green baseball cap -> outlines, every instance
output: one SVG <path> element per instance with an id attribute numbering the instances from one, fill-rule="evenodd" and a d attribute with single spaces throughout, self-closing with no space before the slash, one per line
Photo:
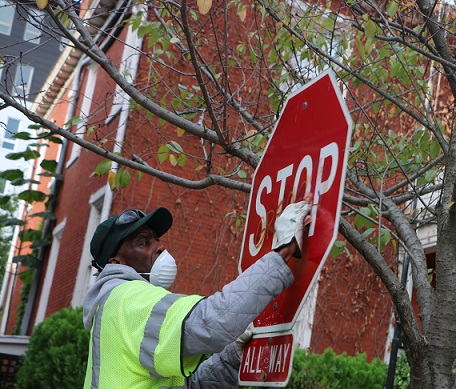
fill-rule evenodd
<path id="1" fill-rule="evenodd" d="M 155 233 L 159 237 L 166 233 L 172 225 L 173 221 L 171 213 L 165 207 L 160 207 L 148 214 L 138 210 L 127 210 L 116 216 L 111 217 L 99 224 L 92 238 L 90 245 L 90 251 L 93 257 L 92 266 L 101 271 L 107 263 L 109 259 L 115 256 L 125 238 L 126 238 L 144 225 L 148 225 Z"/>

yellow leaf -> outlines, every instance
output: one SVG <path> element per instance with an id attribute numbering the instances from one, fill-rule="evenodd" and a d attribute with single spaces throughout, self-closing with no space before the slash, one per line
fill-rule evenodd
<path id="1" fill-rule="evenodd" d="M 446 208 L 447 210 L 451 208 L 454 203 L 454 201 L 449 202 L 446 206 Z"/>
<path id="2" fill-rule="evenodd" d="M 414 5 L 414 2 L 408 2 L 402 5 L 402 10 L 406 10 L 405 9 L 410 7 Z"/>
<path id="3" fill-rule="evenodd" d="M 239 13 L 239 17 L 241 21 L 241 22 L 245 22 L 244 21 L 246 17 L 247 12 L 247 8 L 243 8 L 241 12 Z"/>
<path id="4" fill-rule="evenodd" d="M 177 162 L 177 158 L 174 155 L 170 154 L 169 157 L 170 163 L 174 166 L 176 166 L 178 161 Z"/>
<path id="5" fill-rule="evenodd" d="M 197 0 L 198 7 L 201 14 L 203 14 L 203 15 L 208 13 L 212 5 L 212 0 Z"/>
<path id="6" fill-rule="evenodd" d="M 178 137 L 182 137 L 185 133 L 185 130 L 181 129 L 182 128 L 177 128 L 176 132 L 177 132 Z"/>
<path id="7" fill-rule="evenodd" d="M 108 176 L 108 182 L 112 190 L 116 188 L 115 179 L 116 181 L 116 173 L 112 171 L 109 171 Z"/>
<path id="8" fill-rule="evenodd" d="M 43 10 L 48 4 L 48 0 L 36 0 L 36 4 L 40 10 Z"/>

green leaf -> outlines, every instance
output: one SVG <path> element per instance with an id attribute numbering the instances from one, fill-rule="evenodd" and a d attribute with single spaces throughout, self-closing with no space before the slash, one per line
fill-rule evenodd
<path id="1" fill-rule="evenodd" d="M 46 139 L 50 142 L 57 144 L 63 144 L 62 140 L 60 140 L 62 139 L 55 136 L 47 136 Z"/>
<path id="2" fill-rule="evenodd" d="M 57 215 L 55 213 L 47 211 L 43 211 L 45 212 L 37 212 L 30 215 L 30 217 L 38 217 L 50 220 L 55 220 L 57 219 Z"/>
<path id="3" fill-rule="evenodd" d="M 430 149 L 430 156 L 433 158 L 435 158 L 440 155 L 441 151 L 441 149 L 440 144 L 436 141 L 431 139 L 429 147 Z"/>
<path id="4" fill-rule="evenodd" d="M 33 241 L 41 239 L 42 235 L 42 233 L 40 230 L 32 229 L 25 229 L 19 233 L 19 236 L 22 242 L 33 242 Z"/>
<path id="5" fill-rule="evenodd" d="M 13 262 L 17 263 L 21 263 L 24 266 L 32 268 L 36 268 L 38 263 L 39 259 L 35 256 L 29 254 L 27 255 L 21 255 L 13 257 Z M 22 272 L 18 275 L 21 277 Z"/>
<path id="6" fill-rule="evenodd" d="M 399 3 L 394 0 L 392 1 L 390 1 L 387 7 L 387 12 L 390 17 L 394 17 L 395 16 L 397 12 L 399 7 Z"/>
<path id="7" fill-rule="evenodd" d="M 171 141 L 171 143 L 169 144 L 167 144 L 167 146 L 170 150 L 178 153 L 182 153 L 183 151 L 182 147 L 175 141 Z"/>
<path id="8" fill-rule="evenodd" d="M 345 247 L 345 242 L 343 241 L 337 241 L 339 240 L 335 241 L 333 246 L 331 250 L 331 256 L 334 258 L 336 258 L 341 255 L 342 252 Z"/>
<path id="9" fill-rule="evenodd" d="M 21 152 L 19 153 L 10 153 L 5 156 L 7 159 L 14 160 L 18 160 L 23 157 L 23 153 Z"/>
<path id="10" fill-rule="evenodd" d="M 366 218 L 369 217 L 372 215 L 372 211 L 368 208 L 362 208 L 359 210 L 360 214 L 357 214 L 354 219 L 354 224 L 357 229 L 360 230 L 364 228 L 372 228 L 373 224 L 374 223 Z"/>
<path id="11" fill-rule="evenodd" d="M 0 227 L 23 226 L 27 223 L 23 220 L 15 218 L 5 217 L 0 217 Z"/>
<path id="12" fill-rule="evenodd" d="M 31 267 L 30 265 L 29 269 L 23 271 L 19 273 L 19 277 L 23 283 L 23 284 L 27 285 L 31 285 L 32 284 L 35 272 L 32 265 Z M 35 256 L 29 255 L 25 256 L 26 257 L 25 264 L 29 263 L 38 264 L 39 259 Z"/>
<path id="13" fill-rule="evenodd" d="M 72 118 L 67 122 L 66 121 L 65 126 L 67 126 L 71 127 L 71 126 L 84 123 L 84 120 L 80 117 L 76 116 Z"/>
<path id="14" fill-rule="evenodd" d="M 63 180 L 63 175 L 61 174 L 52 173 L 48 172 L 43 172 L 38 174 L 38 175 L 44 177 L 53 177 L 57 180 Z"/>
<path id="15" fill-rule="evenodd" d="M 18 199 L 23 200 L 30 203 L 42 201 L 46 198 L 46 194 L 40 191 L 32 190 L 27 190 L 22 192 L 18 195 Z"/>
<path id="16" fill-rule="evenodd" d="M 184 154 L 182 153 L 178 155 L 177 162 L 179 167 L 181 167 L 185 166 L 187 160 L 187 156 Z"/>
<path id="17" fill-rule="evenodd" d="M 375 38 L 376 32 L 377 30 L 377 26 L 373 21 L 369 19 L 365 24 L 364 28 L 366 36 L 371 40 L 374 40 Z"/>
<path id="18" fill-rule="evenodd" d="M 12 181 L 11 180 L 11 184 L 15 186 L 20 186 L 31 183 L 34 184 L 39 184 L 40 182 L 36 180 L 30 179 L 22 179 L 18 178 L 20 179 L 16 179 Z"/>
<path id="19" fill-rule="evenodd" d="M 106 174 L 110 171 L 112 165 L 112 161 L 108 159 L 105 159 L 96 166 L 94 173 L 97 175 L 102 176 Z"/>
<path id="20" fill-rule="evenodd" d="M 0 206 L 4 206 L 5 205 L 11 200 L 11 196 L 7 195 L 0 195 Z"/>
<path id="21" fill-rule="evenodd" d="M 118 173 L 119 183 L 120 187 L 123 188 L 127 187 L 131 180 L 131 174 L 129 171 L 129 170 L 124 169 Z"/>
<path id="22" fill-rule="evenodd" d="M 380 106 L 381 107 L 379 103 L 377 102 L 376 101 L 373 105 L 372 110 L 374 114 L 378 114 L 380 110 Z"/>
<path id="23" fill-rule="evenodd" d="M 89 126 L 87 129 L 86 135 L 88 136 L 92 135 L 96 128 L 95 126 Z"/>
<path id="24" fill-rule="evenodd" d="M 168 149 L 167 145 L 161 145 L 159 149 L 157 155 L 160 163 L 162 163 L 168 158 L 169 152 L 169 147 Z"/>
<path id="25" fill-rule="evenodd" d="M 19 132 L 13 135 L 14 140 L 15 139 L 28 140 L 31 138 L 30 133 L 26 132 Z"/>
<path id="26" fill-rule="evenodd" d="M 362 233 L 362 237 L 365 239 L 371 235 L 372 233 L 376 231 L 376 228 L 370 228 L 368 229 Z"/>
<path id="27" fill-rule="evenodd" d="M 13 181 L 18 179 L 22 179 L 23 177 L 23 173 L 21 170 L 17 169 L 12 169 L 10 170 L 6 170 L 0 173 L 0 178 L 2 178 L 9 181 Z"/>
<path id="28" fill-rule="evenodd" d="M 40 157 L 40 153 L 38 151 L 28 148 L 23 152 L 17 154 L 21 154 L 25 161 L 35 159 Z"/>
<path id="29" fill-rule="evenodd" d="M 382 228 L 381 231 L 380 236 L 380 240 L 381 248 L 383 249 L 391 240 L 391 232 L 386 229 Z"/>
<path id="30" fill-rule="evenodd" d="M 242 170 L 238 170 L 237 173 L 237 175 L 241 178 L 245 179 L 247 177 L 247 173 L 246 172 Z"/>
<path id="31" fill-rule="evenodd" d="M 30 246 L 31 249 L 35 249 L 44 247 L 48 246 L 51 242 L 49 240 L 43 239 L 45 240 L 39 239 L 35 240 L 34 240 Z"/>
<path id="32" fill-rule="evenodd" d="M 428 171 L 427 171 L 424 178 L 425 178 L 425 181 L 429 183 L 434 182 L 435 178 L 437 177 L 438 171 L 436 170 L 430 170 Z"/>
<path id="33" fill-rule="evenodd" d="M 44 159 L 40 164 L 40 165 L 43 169 L 53 173 L 55 173 L 57 165 L 57 161 L 53 160 L 48 160 Z"/>

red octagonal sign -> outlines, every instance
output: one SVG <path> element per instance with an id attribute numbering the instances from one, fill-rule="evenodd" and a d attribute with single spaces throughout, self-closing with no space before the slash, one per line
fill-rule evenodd
<path id="1" fill-rule="evenodd" d="M 259 164 L 254 174 L 251 194 L 239 266 L 241 272 L 271 250 L 274 237 L 274 221 L 287 205 L 301 199 L 306 192 L 313 192 L 312 220 L 309 231 L 307 262 L 293 257 L 289 263 L 295 277 L 294 283 L 272 302 L 267 307 L 256 319 L 253 324 L 256 333 L 287 330 L 292 327 L 312 285 L 318 276 L 320 270 L 336 238 L 342 197 L 351 131 L 351 119 L 332 71 L 327 71 L 291 95 L 287 101 Z"/>

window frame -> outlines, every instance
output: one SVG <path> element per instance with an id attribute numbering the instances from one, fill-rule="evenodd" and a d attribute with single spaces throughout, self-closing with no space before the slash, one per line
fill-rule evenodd
<path id="1" fill-rule="evenodd" d="M 4 130 L 4 135 L 1 142 L 1 148 L 3 149 L 10 150 L 14 151 L 16 147 L 17 141 L 13 136 L 18 133 L 20 132 L 21 127 L 22 123 L 19 119 L 11 117 L 8 117 L 6 127 Z M 17 128 L 15 132 L 11 132 L 10 128 L 11 124 L 10 125 L 11 121 L 16 121 L 17 123 Z M 9 145 L 13 147 L 5 147 L 5 143 Z"/>
<path id="2" fill-rule="evenodd" d="M 30 65 L 21 65 L 16 68 L 16 72 L 14 80 L 14 87 L 15 89 L 14 94 L 18 96 L 27 96 L 30 92 L 31 87 L 34 73 L 34 67 Z M 29 69 L 30 71 L 28 77 L 28 79 L 23 82 L 22 78 L 24 74 L 24 69 Z"/>
<path id="3" fill-rule="evenodd" d="M 40 18 L 41 20 L 44 19 L 44 13 L 38 10 L 39 11 L 32 11 L 36 13 L 32 16 L 33 15 L 28 15 L 28 19 L 26 23 L 26 25 L 23 36 L 24 41 L 26 41 L 35 44 L 39 44 L 41 40 L 41 31 L 31 22 L 38 22 L 34 19 L 36 19 Z"/>
<path id="4" fill-rule="evenodd" d="M 11 35 L 12 28 L 14 20 L 15 12 L 15 10 L 14 5 L 5 0 L 0 0 L 0 14 L 4 17 L 6 14 L 6 18 L 4 18 L 0 17 L 0 34 L 7 35 Z M 10 7 L 11 11 L 10 15 L 4 10 L 8 11 L 10 10 L 6 7 Z M 2 31 L 3 26 L 5 29 L 5 31 Z"/>

